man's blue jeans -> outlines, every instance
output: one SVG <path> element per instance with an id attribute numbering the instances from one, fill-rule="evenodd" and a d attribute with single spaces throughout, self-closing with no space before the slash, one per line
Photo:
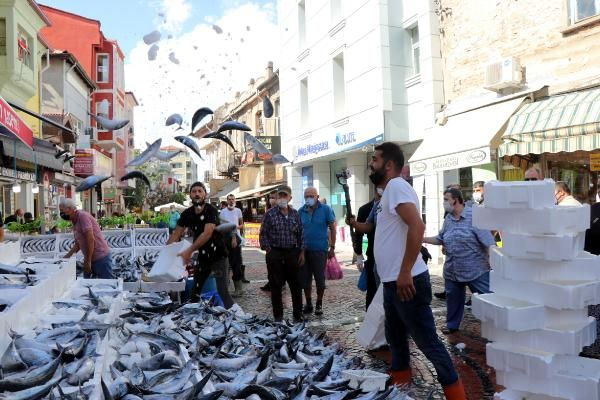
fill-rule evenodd
<path id="1" fill-rule="evenodd" d="M 481 275 L 473 281 L 463 282 L 459 282 L 445 279 L 445 286 L 447 310 L 447 316 L 446 321 L 448 329 L 459 329 L 463 317 L 466 292 L 466 287 L 468 286 L 472 293 L 482 294 L 490 292 L 489 285 L 489 271 Z"/>
<path id="2" fill-rule="evenodd" d="M 92 272 L 93 273 L 89 274 L 84 273 L 84 278 L 88 279 L 92 278 L 99 279 L 114 279 L 112 271 L 112 259 L 110 254 L 91 263 Z"/>
<path id="3" fill-rule="evenodd" d="M 417 293 L 410 301 L 401 301 L 396 292 L 396 281 L 384 282 L 385 333 L 392 354 L 391 371 L 398 371 L 410 368 L 410 355 L 408 337 L 410 335 L 418 347 L 433 365 L 437 373 L 440 384 L 444 386 L 452 384 L 459 379 L 448 352 L 437 335 L 434 319 L 430 306 L 432 297 L 429 273 L 426 271 L 412 278 Z"/>

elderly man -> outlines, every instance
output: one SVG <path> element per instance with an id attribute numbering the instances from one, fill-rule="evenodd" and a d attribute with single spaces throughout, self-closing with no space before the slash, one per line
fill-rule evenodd
<path id="1" fill-rule="evenodd" d="M 557 181 L 555 184 L 555 200 L 557 205 L 562 206 L 581 206 L 581 203 L 572 196 L 569 186 L 563 181 Z"/>
<path id="2" fill-rule="evenodd" d="M 473 183 L 472 192 L 473 201 L 478 204 L 483 204 L 484 200 L 484 188 L 485 182 L 483 181 L 477 181 Z"/>
<path id="3" fill-rule="evenodd" d="M 323 315 L 322 304 L 325 287 L 325 267 L 327 259 L 334 256 L 336 233 L 335 217 L 332 209 L 319 201 L 317 189 L 313 187 L 307 187 L 304 192 L 305 203 L 298 211 L 303 225 L 305 249 L 305 263 L 301 270 L 301 280 L 304 291 L 306 303 L 303 310 L 303 314 L 309 314 L 313 312 L 312 297 L 312 280 L 314 275 L 317 297 L 314 311 L 316 315 Z"/>
<path id="4" fill-rule="evenodd" d="M 235 297 L 240 297 L 243 293 L 242 255 L 241 244 L 241 231 L 243 228 L 243 218 L 241 209 L 237 208 L 235 195 L 229 194 L 227 197 L 227 206 L 221 209 L 220 214 L 221 219 L 237 225 L 235 233 L 231 235 L 231 239 L 226 241 L 226 245 L 228 249 L 228 260 L 233 273 L 232 279 L 234 284 L 235 291 L 233 295 Z"/>
<path id="5" fill-rule="evenodd" d="M 541 170 L 537 167 L 530 167 L 525 173 L 524 177 L 524 181 L 534 181 L 543 180 L 543 176 Z"/>
<path id="6" fill-rule="evenodd" d="M 292 198 L 290 186 L 282 185 L 277 190 L 278 199 L 277 206 L 270 209 L 265 215 L 260 228 L 259 240 L 261 249 L 266 251 L 266 258 L 269 281 L 271 285 L 271 297 L 274 319 L 280 322 L 283 318 L 282 287 L 286 280 L 291 290 L 294 320 L 298 322 L 302 321 L 302 293 L 299 281 L 299 269 L 305 263 L 303 226 L 298 211 L 289 205 Z"/>
<path id="7" fill-rule="evenodd" d="M 6 217 L 4 223 L 7 225 L 14 222 L 22 224 L 24 222 L 23 219 L 24 214 L 23 209 L 19 208 L 15 210 L 15 214 Z"/>
<path id="8" fill-rule="evenodd" d="M 91 214 L 81 210 L 77 210 L 75 205 L 72 199 L 62 198 L 59 204 L 60 216 L 63 220 L 72 222 L 75 241 L 73 248 L 64 257 L 69 258 L 81 250 L 84 257 L 84 278 L 113 279 L 112 268 L 112 261 L 108 244 L 105 240 L 98 224 Z"/>

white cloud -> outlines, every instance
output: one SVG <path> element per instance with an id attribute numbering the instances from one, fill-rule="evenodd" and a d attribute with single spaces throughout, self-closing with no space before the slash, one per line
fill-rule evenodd
<path id="1" fill-rule="evenodd" d="M 161 11 L 165 18 L 161 22 L 161 28 L 171 33 L 179 33 L 182 25 L 188 18 L 192 9 L 192 5 L 185 0 L 162 0 L 160 7 Z"/>
<path id="2" fill-rule="evenodd" d="M 263 5 L 247 2 L 233 8 L 225 9 L 224 14 L 198 24 L 190 31 L 158 43 L 160 48 L 156 61 L 148 61 L 147 54 L 149 47 L 140 41 L 127 58 L 126 73 L 127 89 L 133 91 L 141 105 L 135 109 L 136 146 L 143 148 L 146 141 L 151 142 L 162 136 L 164 144 L 175 144 L 174 136 L 189 133 L 191 117 L 196 109 L 205 106 L 214 109 L 226 102 L 234 99 L 235 92 L 246 90 L 249 80 L 263 75 L 268 61 L 275 61 L 279 51 L 275 11 L 273 4 Z M 174 131 L 174 127 L 165 127 L 165 119 L 175 111 L 184 117 L 184 131 Z M 173 52 L 181 64 L 177 65 L 169 61 L 169 52 Z M 212 28 L 213 23 L 222 28 L 223 33 L 219 35 Z M 164 1 L 171 3 L 186 4 L 183 0 Z"/>

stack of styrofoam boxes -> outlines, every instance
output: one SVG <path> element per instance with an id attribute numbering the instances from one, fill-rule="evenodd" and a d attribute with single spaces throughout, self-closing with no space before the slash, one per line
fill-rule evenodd
<path id="1" fill-rule="evenodd" d="M 585 230 L 589 227 L 590 209 L 588 205 L 577 207 L 560 207 L 554 205 L 554 181 L 548 180 L 533 182 L 490 182 L 485 185 L 485 205 L 473 208 L 473 223 L 477 228 L 501 231 L 504 247 L 491 249 L 490 294 L 476 296 L 473 300 L 473 312 L 482 321 L 481 334 L 491 341 L 487 346 L 487 363 L 496 369 L 497 382 L 507 389 L 494 397 L 498 400 L 517 400 L 567 399 L 600 400 L 600 360 L 577 357 L 582 348 L 596 340 L 596 320 L 588 315 L 587 306 L 600 303 L 600 258 L 583 251 Z"/>

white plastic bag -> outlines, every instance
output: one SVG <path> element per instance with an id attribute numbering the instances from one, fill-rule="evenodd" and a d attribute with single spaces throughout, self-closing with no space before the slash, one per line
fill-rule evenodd
<path id="1" fill-rule="evenodd" d="M 369 350 L 378 348 L 387 344 L 385 336 L 385 315 L 383 305 L 383 285 L 380 284 L 376 293 L 368 309 L 363 322 L 357 334 L 357 342 L 366 349 Z"/>
<path id="2" fill-rule="evenodd" d="M 182 277 L 185 270 L 182 258 L 176 255 L 180 253 L 190 244 L 185 240 L 165 246 L 159 253 L 157 259 L 147 277 L 152 281 L 157 282 L 171 282 L 179 280 Z"/>

